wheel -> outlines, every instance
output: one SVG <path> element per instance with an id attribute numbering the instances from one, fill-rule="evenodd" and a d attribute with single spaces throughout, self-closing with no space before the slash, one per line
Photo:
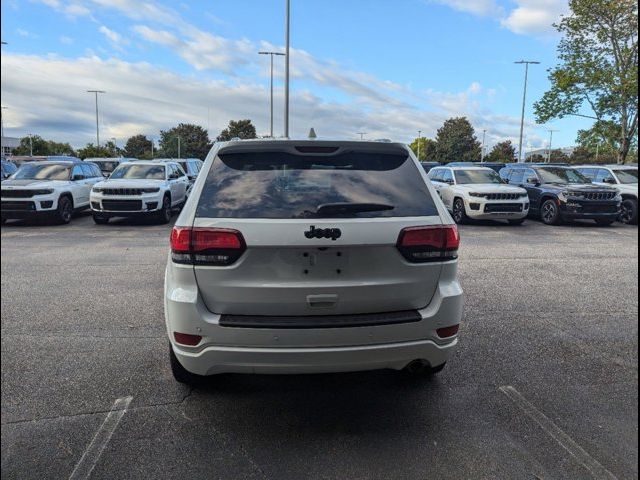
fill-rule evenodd
<path id="1" fill-rule="evenodd" d="M 512 219 L 508 220 L 508 223 L 511 225 L 517 226 L 521 225 L 525 222 L 526 218 L 521 218 L 523 219 Z"/>
<path id="2" fill-rule="evenodd" d="M 434 375 L 443 370 L 447 362 L 445 362 L 435 367 L 430 366 L 425 362 L 420 360 L 416 360 L 409 363 L 402 371 L 407 375 L 411 377 L 429 377 Z"/>
<path id="3" fill-rule="evenodd" d="M 190 385 L 194 385 L 202 382 L 205 377 L 200 375 L 194 374 L 188 371 L 181 365 L 176 356 L 171 346 L 169 346 L 170 364 L 172 372 L 174 379 L 180 383 Z"/>
<path id="4" fill-rule="evenodd" d="M 609 226 L 613 224 L 615 220 L 605 219 L 597 219 L 596 222 L 598 226 L 605 227 Z"/>
<path id="5" fill-rule="evenodd" d="M 631 199 L 624 199 L 621 206 L 620 222 L 626 224 L 638 224 L 638 204 L 637 200 Z"/>
<path id="6" fill-rule="evenodd" d="M 160 210 L 157 215 L 158 215 L 158 220 L 163 224 L 169 223 L 171 219 L 172 214 L 171 201 L 170 197 L 167 195 L 163 197 L 162 206 Z"/>
<path id="7" fill-rule="evenodd" d="M 559 208 L 555 201 L 556 200 L 548 199 L 542 204 L 541 211 L 541 218 L 543 222 L 548 225 L 559 225 L 561 222 L 561 220 Z"/>
<path id="8" fill-rule="evenodd" d="M 58 206 L 56 212 L 56 218 L 58 222 L 63 224 L 67 224 L 71 221 L 73 213 L 73 204 L 70 198 L 66 196 L 61 196 L 58 201 Z"/>
<path id="9" fill-rule="evenodd" d="M 469 219 L 466 213 L 464 202 L 463 200 L 458 198 L 459 199 L 455 199 L 453 209 L 453 217 L 454 221 L 458 224 L 462 224 L 467 223 Z"/>
<path id="10" fill-rule="evenodd" d="M 93 217 L 94 222 L 99 225 L 105 225 L 109 223 L 109 217 L 107 217 L 99 215 L 94 214 Z"/>

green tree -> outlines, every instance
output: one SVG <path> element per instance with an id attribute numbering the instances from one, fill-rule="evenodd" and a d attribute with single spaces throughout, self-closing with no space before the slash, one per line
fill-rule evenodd
<path id="1" fill-rule="evenodd" d="M 418 144 L 419 146 L 419 156 L 418 160 L 423 161 L 434 161 L 436 153 L 436 143 L 434 140 L 424 137 L 420 137 L 415 139 L 409 146 L 418 157 Z"/>
<path id="2" fill-rule="evenodd" d="M 234 138 L 249 139 L 257 138 L 256 130 L 250 119 L 236 121 L 230 120 L 228 127 L 223 130 L 217 138 L 217 141 L 228 141 Z"/>
<path id="3" fill-rule="evenodd" d="M 603 123 L 610 122 L 616 125 L 617 162 L 624 163 L 637 135 L 638 125 L 638 32 L 638 10 L 636 0 L 569 0 L 571 14 L 564 17 L 555 27 L 563 36 L 558 46 L 558 55 L 561 63 L 549 71 L 551 87 L 534 106 L 538 123 L 545 123 L 552 119 L 578 113 L 583 106 L 589 106 L 597 120 L 596 131 L 606 142 Z"/>
<path id="4" fill-rule="evenodd" d="M 569 159 L 569 163 L 576 164 L 584 164 L 593 163 L 595 155 L 593 151 L 585 146 L 579 146 L 574 149 Z"/>
<path id="5" fill-rule="evenodd" d="M 152 156 L 152 142 L 145 135 L 139 134 L 133 136 L 128 139 L 125 145 L 124 151 L 124 155 L 128 157 L 143 159 L 150 159 Z"/>
<path id="6" fill-rule="evenodd" d="M 85 147 L 78 150 L 77 152 L 77 156 L 82 159 L 89 158 L 101 158 L 114 157 L 114 153 L 113 148 L 111 148 L 107 145 L 101 146 L 97 146 L 92 143 L 88 143 Z"/>
<path id="7" fill-rule="evenodd" d="M 12 154 L 17 155 L 30 155 L 32 150 L 34 156 L 63 155 L 75 155 L 73 148 L 67 143 L 62 143 L 44 139 L 37 135 L 32 135 L 30 138 L 29 136 L 21 138 L 20 145 L 12 150 Z"/>
<path id="8" fill-rule="evenodd" d="M 445 121 L 443 126 L 437 132 L 436 141 L 437 147 L 436 160 L 443 163 L 469 161 L 479 161 L 481 156 L 481 149 L 480 142 L 476 139 L 474 129 L 466 117 L 450 118 Z"/>
<path id="9" fill-rule="evenodd" d="M 507 140 L 496 144 L 491 151 L 485 158 L 485 161 L 492 162 L 510 163 L 515 161 L 516 154 L 516 150 L 511 141 Z"/>
<path id="10" fill-rule="evenodd" d="M 164 156 L 174 158 L 193 158 L 204 159 L 211 148 L 212 144 L 209 139 L 207 131 L 199 125 L 180 123 L 178 126 L 168 130 L 160 132 L 160 146 Z"/>
<path id="11" fill-rule="evenodd" d="M 541 154 L 534 154 L 527 157 L 526 161 L 532 163 L 543 163 L 547 160 L 546 156 L 542 156 Z"/>

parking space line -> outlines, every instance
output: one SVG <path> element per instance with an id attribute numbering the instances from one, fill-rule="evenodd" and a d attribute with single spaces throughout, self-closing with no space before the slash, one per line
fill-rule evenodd
<path id="1" fill-rule="evenodd" d="M 132 400 L 132 396 L 117 398 L 110 411 L 77 464 L 70 476 L 68 480 L 73 480 L 88 479 L 93 469 L 97 463 L 104 449 L 110 440 L 114 432 L 120 421 L 126 412 L 129 405 Z"/>
<path id="2" fill-rule="evenodd" d="M 550 419 L 528 401 L 512 386 L 502 386 L 498 388 L 504 394 L 529 417 L 533 420 L 549 435 L 576 459 L 580 464 L 588 470 L 595 479 L 600 480 L 616 480 L 616 477 L 596 460 L 592 457 Z"/>

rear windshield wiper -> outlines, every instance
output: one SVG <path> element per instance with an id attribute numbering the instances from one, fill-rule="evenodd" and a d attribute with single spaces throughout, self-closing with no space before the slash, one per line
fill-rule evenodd
<path id="1" fill-rule="evenodd" d="M 326 204 L 322 204 L 318 206 L 315 213 L 316 215 L 339 214 L 343 214 L 368 212 L 392 210 L 396 207 L 387 204 L 373 203 L 328 203 Z"/>

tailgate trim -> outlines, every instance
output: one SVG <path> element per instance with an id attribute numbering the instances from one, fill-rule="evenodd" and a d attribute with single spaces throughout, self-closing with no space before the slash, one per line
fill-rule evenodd
<path id="1" fill-rule="evenodd" d="M 405 310 L 405 311 L 365 314 L 327 315 L 285 316 L 269 316 L 235 315 L 224 314 L 220 316 L 219 325 L 223 327 L 244 328 L 298 329 L 362 327 L 417 322 L 421 321 L 422 317 L 417 310 Z"/>

